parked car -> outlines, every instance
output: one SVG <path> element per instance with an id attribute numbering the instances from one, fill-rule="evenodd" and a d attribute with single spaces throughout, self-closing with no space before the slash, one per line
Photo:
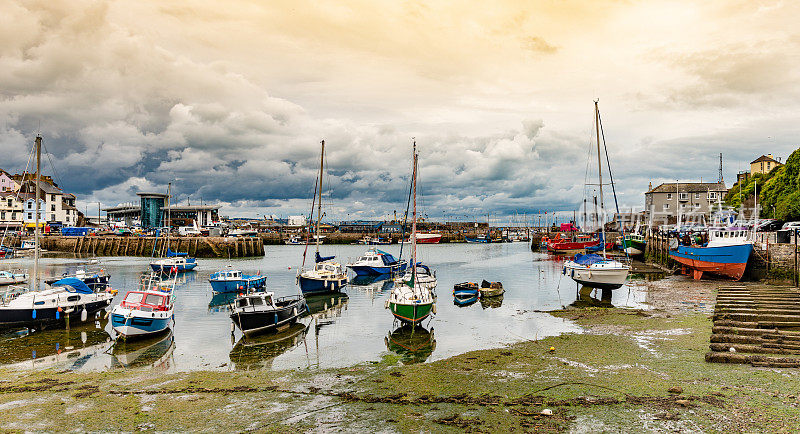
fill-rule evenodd
<path id="1" fill-rule="evenodd" d="M 791 230 L 800 229 L 800 221 L 794 221 L 790 222 L 787 222 L 783 225 L 781 229 L 786 230 Z"/>
<path id="2" fill-rule="evenodd" d="M 768 219 L 759 222 L 759 226 L 757 228 L 757 232 L 770 232 L 775 231 L 782 228 L 781 222 L 777 220 L 772 219 Z"/>

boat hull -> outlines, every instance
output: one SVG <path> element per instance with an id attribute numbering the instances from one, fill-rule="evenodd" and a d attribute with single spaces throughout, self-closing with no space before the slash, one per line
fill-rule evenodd
<path id="1" fill-rule="evenodd" d="M 67 315 L 63 310 L 59 313 L 57 307 L 50 308 L 24 309 L 0 309 L 0 329 L 4 328 L 23 327 L 39 327 L 65 324 Z M 92 319 L 92 315 L 111 304 L 111 298 L 107 300 L 101 300 L 85 304 L 80 307 L 76 307 L 74 311 L 69 314 L 69 318 L 73 321 L 79 321 L 83 308 L 87 311 L 88 319 Z M 34 309 L 36 313 L 35 318 L 33 313 Z"/>
<path id="2" fill-rule="evenodd" d="M 617 289 L 624 285 L 628 274 L 628 269 L 589 269 L 585 267 L 579 267 L 573 268 L 565 266 L 565 274 L 572 278 L 576 282 L 586 287 L 601 289 Z"/>
<path id="3" fill-rule="evenodd" d="M 246 291 L 256 289 L 263 289 L 266 285 L 266 276 L 259 276 L 261 277 L 250 279 L 228 280 L 218 280 L 210 279 L 209 281 L 214 292 L 230 292 L 230 293 L 242 291 Z"/>
<path id="4" fill-rule="evenodd" d="M 166 273 L 171 272 L 173 266 L 177 272 L 185 272 L 193 270 L 197 265 L 196 261 L 192 263 L 189 263 L 177 265 L 171 265 L 151 263 L 150 265 L 153 271 L 157 272 Z"/>
<path id="5" fill-rule="evenodd" d="M 268 332 L 289 324 L 293 323 L 302 315 L 309 310 L 302 298 L 299 301 L 278 309 L 270 311 L 250 312 L 239 312 L 230 314 L 230 318 L 239 329 L 247 336 Z"/>
<path id="6" fill-rule="evenodd" d="M 338 291 L 345 286 L 347 281 L 346 276 L 341 278 L 331 279 L 318 279 L 301 276 L 298 276 L 298 281 L 302 294 L 318 294 Z"/>
<path id="7" fill-rule="evenodd" d="M 406 262 L 401 264 L 386 266 L 370 266 L 348 265 L 348 268 L 352 269 L 355 272 L 357 276 L 377 276 L 401 272 L 405 271 L 407 266 Z"/>
<path id="8" fill-rule="evenodd" d="M 547 246 L 548 251 L 556 253 L 581 250 L 585 250 L 586 248 L 595 246 L 599 245 L 599 241 L 595 240 L 594 241 L 580 242 L 549 242 Z"/>
<path id="9" fill-rule="evenodd" d="M 116 314 L 112 313 L 111 317 L 112 327 L 116 333 L 128 339 L 154 335 L 162 332 L 169 328 L 169 324 L 173 317 L 172 315 L 162 318 L 151 318 L 144 316 L 132 316 L 126 317 L 120 314 Z"/>
<path id="10" fill-rule="evenodd" d="M 752 244 L 741 244 L 740 245 L 713 247 L 695 247 L 679 246 L 677 250 L 671 250 L 669 254 L 671 258 L 684 266 L 684 271 L 689 272 L 695 280 L 701 279 L 704 273 L 709 273 L 727 277 L 737 281 L 741 279 L 743 275 L 752 250 Z"/>
<path id="11" fill-rule="evenodd" d="M 389 302 L 389 307 L 394 317 L 404 323 L 417 324 L 430 316 L 433 308 L 434 302 L 426 303 L 410 303 L 410 304 L 391 302 Z"/>
<path id="12" fill-rule="evenodd" d="M 427 234 L 423 235 L 419 233 L 416 238 L 417 244 L 438 244 L 442 237 L 440 234 Z"/>

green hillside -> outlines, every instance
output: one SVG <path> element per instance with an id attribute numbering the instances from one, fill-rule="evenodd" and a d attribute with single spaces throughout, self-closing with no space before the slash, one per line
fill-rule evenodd
<path id="1" fill-rule="evenodd" d="M 785 165 L 779 167 L 764 175 L 756 174 L 740 185 L 735 185 L 728 193 L 725 199 L 725 204 L 737 209 L 744 200 L 745 207 L 753 205 L 753 196 L 757 183 L 760 218 L 776 218 L 782 220 L 800 220 L 800 149 L 793 152 L 788 158 Z"/>

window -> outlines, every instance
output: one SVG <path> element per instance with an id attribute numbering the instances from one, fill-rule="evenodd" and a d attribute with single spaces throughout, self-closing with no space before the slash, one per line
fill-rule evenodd
<path id="1" fill-rule="evenodd" d="M 688 193 L 679 193 L 679 199 L 682 200 L 688 200 Z"/>
<path id="2" fill-rule="evenodd" d="M 259 298 L 252 298 L 251 300 L 251 304 L 254 306 L 259 306 L 263 305 L 263 299 Z"/>
<path id="3" fill-rule="evenodd" d="M 27 212 L 27 219 L 30 220 L 33 218 L 32 215 L 33 214 L 29 212 L 28 214 Z"/>
<path id="4" fill-rule="evenodd" d="M 51 214 L 50 220 L 53 221 L 55 221 L 55 214 Z"/>
<path id="5" fill-rule="evenodd" d="M 0 212 L 0 219 L 5 220 L 6 218 L 6 212 L 4 211 L 2 212 Z"/>
<path id="6" fill-rule="evenodd" d="M 55 201 L 56 200 L 55 195 L 56 194 L 51 194 L 51 201 Z"/>
<path id="7" fill-rule="evenodd" d="M 695 199 L 699 199 L 700 197 L 700 193 L 695 193 Z"/>
<path id="8" fill-rule="evenodd" d="M 713 200 L 717 198 L 717 193 L 715 192 L 708 192 L 708 199 Z"/>
<path id="9" fill-rule="evenodd" d="M 31 203 L 33 202 L 28 202 L 27 207 L 28 209 L 32 209 L 33 204 Z"/>
<path id="10" fill-rule="evenodd" d="M 164 297 L 154 294 L 147 294 L 145 301 L 145 303 L 151 305 L 160 306 L 164 304 Z"/>
<path id="11" fill-rule="evenodd" d="M 143 293 L 135 292 L 128 292 L 124 300 L 125 302 L 134 303 L 140 303 L 144 295 Z"/>
<path id="12" fill-rule="evenodd" d="M 694 206 L 695 209 L 700 209 L 701 206 L 700 203 L 695 203 Z"/>
<path id="13" fill-rule="evenodd" d="M 664 204 L 663 207 L 664 210 L 669 210 L 670 208 L 670 204 Z"/>
<path id="14" fill-rule="evenodd" d="M 681 204 L 681 209 L 686 209 L 686 204 Z"/>
<path id="15" fill-rule="evenodd" d="M 51 211 L 55 211 L 56 210 L 55 208 L 55 204 L 51 204 Z"/>
<path id="16" fill-rule="evenodd" d="M 667 197 L 668 201 L 670 199 L 672 199 L 672 193 L 667 193 Z"/>

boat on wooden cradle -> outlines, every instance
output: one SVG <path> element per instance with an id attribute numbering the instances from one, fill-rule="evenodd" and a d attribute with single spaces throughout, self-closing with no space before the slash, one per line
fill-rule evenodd
<path id="1" fill-rule="evenodd" d="M 243 294 L 235 299 L 230 308 L 230 318 L 235 326 L 239 328 L 245 336 L 282 329 L 289 326 L 308 311 L 305 300 L 302 295 L 298 295 L 275 298 L 273 292 L 262 291 Z"/>
<path id="2" fill-rule="evenodd" d="M 600 237 L 596 242 L 602 245 L 602 251 L 597 254 L 576 254 L 571 260 L 565 261 L 562 273 L 569 276 L 577 283 L 591 288 L 606 289 L 617 289 L 625 283 L 630 270 L 630 265 L 607 257 L 605 240 L 606 238 L 605 223 L 597 219 L 600 226 Z M 595 100 L 595 115 L 596 143 L 598 171 L 598 181 L 600 205 L 600 211 L 604 210 L 603 179 L 602 173 L 601 144 L 600 134 L 601 122 L 597 100 Z M 614 189 L 613 177 L 611 177 L 611 171 L 610 162 L 606 159 L 608 168 L 612 189 Z M 603 146 L 607 153 L 607 149 L 603 138 Z M 617 202 L 615 192 L 614 194 L 615 205 Z M 616 213 L 619 214 L 618 204 Z"/>
<path id="3" fill-rule="evenodd" d="M 576 254 L 572 259 L 565 262 L 563 267 L 562 274 L 566 275 L 578 283 L 590 288 L 607 289 L 616 289 L 621 287 L 625 282 L 629 272 L 630 267 L 623 263 L 597 254 Z"/>
<path id="4" fill-rule="evenodd" d="M 213 291 L 218 293 L 223 292 L 245 292 L 262 289 L 266 286 L 266 276 L 261 275 L 259 271 L 256 275 L 248 275 L 239 270 L 228 269 L 219 271 L 211 274 L 209 280 Z"/>
<path id="5" fill-rule="evenodd" d="M 126 339 L 150 336 L 163 332 L 169 329 L 174 317 L 175 288 L 177 272 L 172 272 L 168 279 L 163 279 L 163 274 L 154 272 L 142 279 L 139 289 L 129 291 L 121 303 L 113 308 L 110 315 L 113 330 L 120 336 Z"/>
<path id="6" fill-rule="evenodd" d="M 390 274 L 394 274 L 405 271 L 408 261 L 395 259 L 393 255 L 375 248 L 371 248 L 366 252 L 357 260 L 347 265 L 347 268 L 351 269 L 358 275 L 369 275 L 376 276 Z"/>
<path id="7" fill-rule="evenodd" d="M 674 250 L 670 250 L 669 255 L 675 261 L 681 263 L 685 274 L 691 274 L 695 280 L 700 280 L 705 272 L 730 278 L 737 281 L 742 278 L 753 249 L 752 232 L 746 228 L 738 227 L 713 229 L 709 231 L 709 242 L 704 246 L 684 246 L 680 245 Z"/>

